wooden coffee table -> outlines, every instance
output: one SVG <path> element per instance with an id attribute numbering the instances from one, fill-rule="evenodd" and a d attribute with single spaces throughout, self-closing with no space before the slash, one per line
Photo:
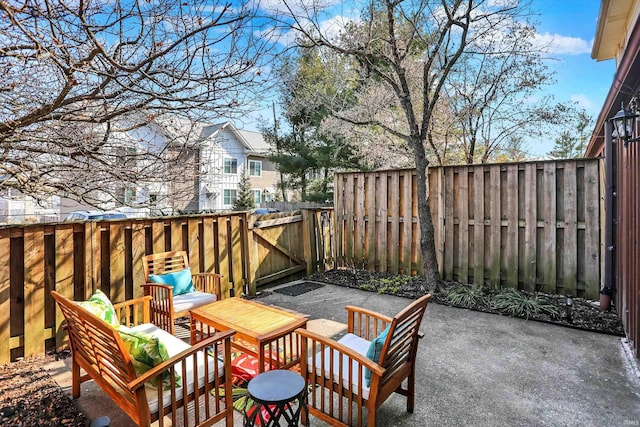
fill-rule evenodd
<path id="1" fill-rule="evenodd" d="M 265 372 L 265 361 L 268 369 L 287 369 L 299 363 L 300 351 L 300 339 L 293 331 L 298 328 L 306 328 L 307 318 L 303 316 L 245 299 L 234 297 L 215 302 L 190 311 L 191 323 L 191 341 L 192 345 L 212 335 L 217 331 L 236 330 L 231 346 L 257 358 L 259 372 Z"/>

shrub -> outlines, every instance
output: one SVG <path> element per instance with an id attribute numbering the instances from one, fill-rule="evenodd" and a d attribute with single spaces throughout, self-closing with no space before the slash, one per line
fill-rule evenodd
<path id="1" fill-rule="evenodd" d="M 450 289 L 444 298 L 450 303 L 457 306 L 473 308 L 488 306 L 489 298 L 486 290 L 482 286 L 457 284 Z"/>
<path id="2" fill-rule="evenodd" d="M 528 295 L 521 292 L 515 289 L 508 288 L 500 291 L 495 295 L 492 301 L 492 308 L 503 312 L 512 316 L 523 317 L 527 319 L 537 314 L 546 314 L 554 318 L 560 318 L 560 313 L 558 308 L 547 300 L 541 297 Z"/>

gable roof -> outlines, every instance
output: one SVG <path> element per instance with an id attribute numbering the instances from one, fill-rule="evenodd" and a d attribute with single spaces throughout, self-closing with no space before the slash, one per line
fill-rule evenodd
<path id="1" fill-rule="evenodd" d="M 238 129 L 232 122 L 228 121 L 226 122 L 210 125 L 204 128 L 201 133 L 201 138 L 205 139 L 213 137 L 214 139 L 220 132 L 227 131 L 233 133 L 238 141 L 251 153 L 259 155 L 266 155 L 271 149 L 270 144 L 265 141 L 262 133 L 258 132 Z"/>

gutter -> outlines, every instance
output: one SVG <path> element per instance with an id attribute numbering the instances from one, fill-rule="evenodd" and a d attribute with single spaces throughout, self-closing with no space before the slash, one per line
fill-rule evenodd
<path id="1" fill-rule="evenodd" d="M 617 222 L 616 201 L 617 192 L 616 187 L 617 166 L 616 151 L 616 142 L 612 136 L 613 130 L 613 123 L 608 119 L 604 124 L 605 156 L 605 235 L 604 284 L 600 292 L 600 311 L 609 310 L 616 291 L 616 273 L 615 269 L 616 249 L 616 226 Z"/>

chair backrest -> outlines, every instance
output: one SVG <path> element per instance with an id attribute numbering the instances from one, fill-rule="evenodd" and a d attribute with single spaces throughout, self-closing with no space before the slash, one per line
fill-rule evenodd
<path id="1" fill-rule="evenodd" d="M 409 367 L 413 369 L 412 365 L 414 364 L 417 351 L 419 335 L 419 328 L 428 303 L 432 295 L 425 295 L 412 303 L 392 318 L 390 329 L 381 352 L 379 364 L 385 369 L 385 373 L 381 383 L 384 384 L 386 379 L 392 378 L 396 373 Z"/>
<path id="2" fill-rule="evenodd" d="M 158 275 L 182 270 L 189 267 L 188 257 L 186 251 L 171 251 L 167 252 L 155 253 L 143 257 L 143 264 L 145 279 L 147 282 L 150 274 Z"/>
<path id="3" fill-rule="evenodd" d="M 139 406 L 147 403 L 144 393 L 134 393 L 125 386 L 137 377 L 129 354 L 126 350 L 117 330 L 85 309 L 55 291 L 51 291 L 51 294 L 56 301 L 66 320 L 70 344 L 74 360 L 93 378 L 114 401 L 118 402 L 129 415 L 135 420 L 140 419 Z M 145 399 L 141 403 L 140 399 Z"/>

